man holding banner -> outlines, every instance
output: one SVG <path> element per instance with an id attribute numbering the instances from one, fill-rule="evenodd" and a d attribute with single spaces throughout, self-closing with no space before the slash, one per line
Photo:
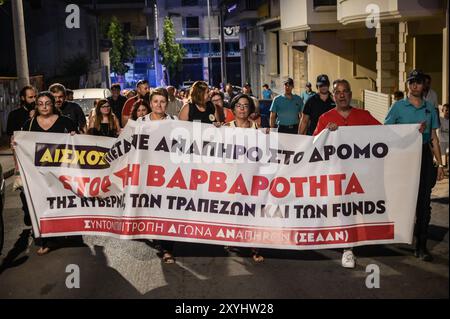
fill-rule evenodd
<path id="1" fill-rule="evenodd" d="M 423 99 L 425 76 L 420 70 L 412 70 L 407 78 L 409 92 L 406 98 L 395 103 L 391 108 L 385 120 L 385 124 L 407 124 L 418 123 L 422 124 L 422 133 L 423 139 L 419 189 L 416 212 L 416 223 L 414 231 L 415 239 L 415 256 L 425 261 L 432 261 L 433 258 L 426 248 L 428 233 L 428 227 L 431 217 L 431 191 L 434 186 L 436 174 L 433 162 L 433 154 L 438 163 L 437 178 L 440 182 L 444 177 L 444 174 L 440 149 L 438 136 L 436 131 L 439 127 L 439 122 L 438 115 L 434 106 L 429 102 Z"/>
<path id="2" fill-rule="evenodd" d="M 351 106 L 352 94 L 350 83 L 344 79 L 339 79 L 334 81 L 333 86 L 333 94 L 336 105 L 336 107 L 320 116 L 314 135 L 318 135 L 320 133 L 326 128 L 332 131 L 336 131 L 339 126 L 352 126 L 375 125 L 381 125 L 381 123 L 372 116 L 368 111 L 357 109 Z M 342 266 L 345 268 L 355 268 L 355 258 L 352 249 L 349 249 L 345 249 L 342 258 Z"/>

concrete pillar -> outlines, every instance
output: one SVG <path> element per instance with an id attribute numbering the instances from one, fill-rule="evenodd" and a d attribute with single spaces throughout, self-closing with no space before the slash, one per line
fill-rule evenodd
<path id="1" fill-rule="evenodd" d="M 376 51 L 377 49 L 377 61 L 376 65 L 377 69 L 377 84 L 378 92 L 390 94 L 397 89 L 398 56 L 398 25 L 392 23 L 390 24 L 381 24 L 380 28 L 377 28 L 376 34 L 377 42 Z"/>
<path id="2" fill-rule="evenodd" d="M 408 27 L 408 22 L 400 22 L 399 25 L 399 57 L 398 55 L 399 61 L 398 67 L 399 71 L 399 75 L 398 90 L 405 92 L 407 87 L 406 83 L 408 71 L 407 68 L 407 49 Z"/>

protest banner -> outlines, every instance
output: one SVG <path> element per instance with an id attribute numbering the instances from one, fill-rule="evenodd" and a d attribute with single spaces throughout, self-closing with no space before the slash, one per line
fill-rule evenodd
<path id="1" fill-rule="evenodd" d="M 272 133 L 266 134 L 259 130 L 228 128 L 179 121 L 131 122 L 118 139 L 78 135 L 25 132 L 16 132 L 17 152 L 21 174 L 36 236 L 48 237 L 67 235 L 105 235 L 124 239 L 147 238 L 225 245 L 287 249 L 312 249 L 348 247 L 372 244 L 411 243 L 419 181 L 422 139 L 416 125 L 341 127 L 335 133 L 326 130 L 316 137 Z"/>

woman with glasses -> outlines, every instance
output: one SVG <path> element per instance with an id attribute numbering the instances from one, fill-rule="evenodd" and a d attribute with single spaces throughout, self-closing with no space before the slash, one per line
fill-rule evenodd
<path id="1" fill-rule="evenodd" d="M 35 132 L 62 133 L 69 133 L 73 136 L 77 131 L 77 125 L 69 118 L 60 114 L 59 110 L 55 107 L 55 99 L 49 91 L 38 93 L 36 100 L 36 104 L 34 116 L 24 123 L 23 130 Z M 36 253 L 40 256 L 44 255 L 50 252 L 51 248 L 55 247 L 57 239 L 55 238 L 49 239 L 40 238 L 36 240 L 36 244 L 40 247 Z"/>
<path id="2" fill-rule="evenodd" d="M 234 114 L 235 118 L 234 120 L 230 122 L 225 124 L 226 127 L 258 129 L 258 125 L 250 119 L 250 115 L 254 113 L 256 108 L 253 99 L 248 95 L 244 94 L 240 94 L 231 101 L 230 107 Z M 254 262 L 259 263 L 264 261 L 264 257 L 259 253 L 258 249 L 255 248 L 251 248 L 251 254 Z M 224 248 L 228 250 L 228 246 Z"/>
<path id="3" fill-rule="evenodd" d="M 97 102 L 95 109 L 95 113 L 89 123 L 89 127 L 88 134 L 98 136 L 117 137 L 120 132 L 120 126 L 119 122 L 117 118 L 112 111 L 111 107 L 107 99 L 103 99 Z"/>

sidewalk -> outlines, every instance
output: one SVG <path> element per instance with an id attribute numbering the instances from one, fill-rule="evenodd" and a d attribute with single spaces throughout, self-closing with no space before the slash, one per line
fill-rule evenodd
<path id="1" fill-rule="evenodd" d="M 8 178 L 14 174 L 14 161 L 13 157 L 12 152 L 9 145 L 9 137 L 7 136 L 1 136 L 0 139 L 0 163 L 2 167 L 3 171 L 4 179 Z"/>

